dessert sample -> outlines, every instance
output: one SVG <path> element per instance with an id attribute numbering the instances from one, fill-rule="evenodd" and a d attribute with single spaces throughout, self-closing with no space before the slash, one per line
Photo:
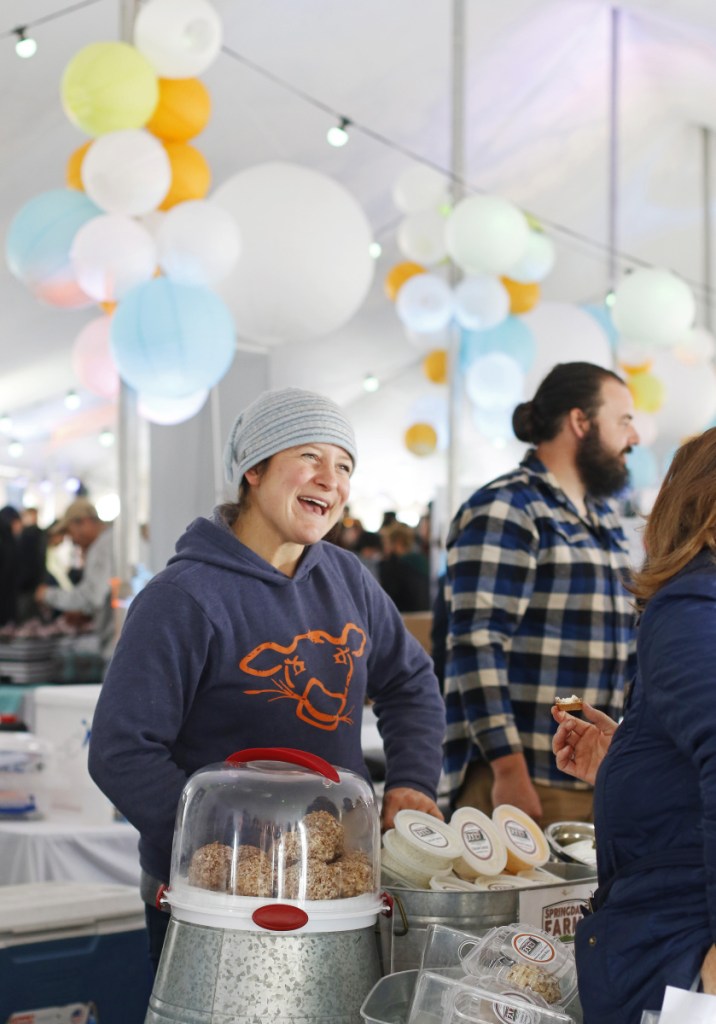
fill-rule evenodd
<path id="1" fill-rule="evenodd" d="M 581 711 L 583 706 L 583 700 L 574 694 L 569 697 L 559 698 L 561 697 L 555 697 L 554 704 L 561 710 L 569 712 Z"/>

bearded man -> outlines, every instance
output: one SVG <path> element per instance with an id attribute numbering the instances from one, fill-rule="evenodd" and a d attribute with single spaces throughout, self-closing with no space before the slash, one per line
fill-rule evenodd
<path id="1" fill-rule="evenodd" d="M 550 709 L 556 699 L 575 695 L 616 719 L 621 714 L 624 686 L 633 672 L 634 620 L 630 597 L 623 584 L 629 569 L 627 544 L 615 503 L 608 500 L 624 488 L 628 479 L 626 456 L 640 440 L 633 422 L 633 401 L 624 380 L 610 371 L 588 362 L 557 364 L 543 380 L 531 401 L 519 404 L 512 415 L 516 438 L 533 445 L 517 468 L 480 488 L 460 507 L 448 535 L 445 597 L 448 609 L 447 661 L 445 685 L 447 716 L 444 767 L 452 807 L 469 806 L 488 812 L 503 802 L 517 806 L 543 825 L 562 820 L 591 820 L 592 788 L 559 772 L 551 752 L 553 722 Z"/>

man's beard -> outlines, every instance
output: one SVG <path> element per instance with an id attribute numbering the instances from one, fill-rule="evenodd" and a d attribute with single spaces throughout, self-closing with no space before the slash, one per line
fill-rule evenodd
<path id="1" fill-rule="evenodd" d="M 629 472 L 621 457 L 606 450 L 602 443 L 597 422 L 592 422 L 589 430 L 581 440 L 576 455 L 576 465 L 587 493 L 594 498 L 603 498 L 612 496 L 620 492 L 628 482 Z M 625 448 L 623 452 L 628 453 L 632 448 Z"/>

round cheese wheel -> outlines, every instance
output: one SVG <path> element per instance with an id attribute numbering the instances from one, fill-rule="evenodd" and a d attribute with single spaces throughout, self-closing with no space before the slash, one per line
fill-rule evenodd
<path id="1" fill-rule="evenodd" d="M 547 841 L 542 831 L 533 819 L 517 807 L 503 803 L 494 809 L 492 819 L 505 845 L 507 852 L 507 871 L 515 874 L 519 871 L 542 866 L 549 858 L 549 849 Z"/>
<path id="2" fill-rule="evenodd" d="M 455 811 L 450 820 L 450 826 L 459 836 L 462 848 L 461 857 L 455 862 L 453 869 L 461 878 L 469 880 L 481 875 L 497 875 L 504 871 L 507 861 L 507 850 L 498 830 L 490 818 L 478 809 L 463 806 Z"/>

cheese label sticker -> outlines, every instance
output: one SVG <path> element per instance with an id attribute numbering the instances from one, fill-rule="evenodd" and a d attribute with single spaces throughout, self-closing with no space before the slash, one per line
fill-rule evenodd
<path id="1" fill-rule="evenodd" d="M 481 860 L 489 860 L 493 855 L 493 847 L 489 838 L 486 834 L 477 824 L 468 822 L 461 826 L 461 833 L 463 841 L 465 845 L 472 855 Z"/>
<path id="2" fill-rule="evenodd" d="M 448 843 L 447 838 L 429 825 L 424 823 L 414 823 L 409 826 L 409 830 L 413 836 L 421 842 L 434 847 L 447 847 Z"/>
<path id="3" fill-rule="evenodd" d="M 537 935 L 530 933 L 518 933 L 512 938 L 511 943 L 515 951 L 524 959 L 530 962 L 544 964 L 554 960 L 556 955 L 555 947 L 547 940 Z"/>
<path id="4" fill-rule="evenodd" d="M 537 846 L 533 837 L 525 827 L 512 819 L 508 819 L 504 825 L 505 831 L 512 842 L 519 850 L 527 854 L 535 854 L 537 851 Z"/>
<path id="5" fill-rule="evenodd" d="M 508 1005 L 501 1002 L 493 1002 L 492 1007 L 493 1012 L 497 1020 L 506 1024 L 534 1024 L 538 1018 L 535 1011 L 531 1011 L 523 1006 Z M 510 992 L 503 993 L 507 997 L 514 996 L 521 1001 L 525 999 L 525 993 L 523 991 L 514 993 Z"/>

